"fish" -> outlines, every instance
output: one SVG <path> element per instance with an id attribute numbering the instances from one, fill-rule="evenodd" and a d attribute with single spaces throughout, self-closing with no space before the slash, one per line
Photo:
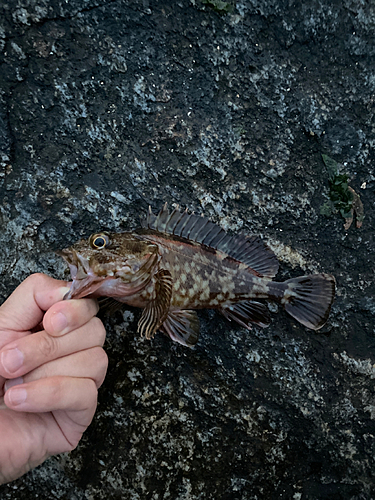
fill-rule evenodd
<path id="1" fill-rule="evenodd" d="M 293 318 L 309 329 L 318 330 L 326 323 L 335 294 L 335 276 L 324 273 L 301 276 L 281 282 L 273 281 L 280 267 L 275 254 L 258 236 L 232 235 L 205 217 L 176 208 L 170 212 L 166 203 L 158 214 L 154 215 L 150 207 L 147 215 L 141 219 L 141 227 L 133 231 L 120 233 L 102 232 L 96 233 L 59 252 L 69 266 L 72 280 L 71 288 L 63 299 L 78 299 L 84 297 L 104 297 L 143 309 L 137 328 L 140 335 L 151 340 L 157 331 L 162 331 L 174 341 L 191 348 L 198 342 L 200 328 L 197 309 L 217 309 L 228 321 L 233 321 L 250 330 L 252 323 L 264 328 L 272 322 L 268 306 L 259 300 L 266 299 L 279 302 Z"/>

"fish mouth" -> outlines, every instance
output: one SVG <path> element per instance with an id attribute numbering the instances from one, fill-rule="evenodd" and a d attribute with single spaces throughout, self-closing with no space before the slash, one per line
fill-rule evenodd
<path id="1" fill-rule="evenodd" d="M 114 277 L 106 274 L 101 276 L 98 275 L 91 269 L 89 260 L 85 258 L 74 250 L 72 249 L 67 249 L 57 252 L 68 264 L 73 282 L 69 291 L 65 295 L 62 300 L 76 299 L 91 295 L 100 288 L 104 281 L 114 279 Z"/>
<path id="2" fill-rule="evenodd" d="M 93 262 L 84 257 L 73 248 L 69 248 L 61 251 L 57 252 L 68 264 L 73 282 L 69 291 L 65 295 L 62 300 L 77 299 L 89 296 L 107 296 L 123 298 L 134 294 L 140 291 L 150 282 L 152 275 L 152 270 L 158 260 L 157 254 L 153 255 L 144 262 L 139 265 L 128 265 L 126 261 L 118 268 L 113 263 L 101 264 Z"/>

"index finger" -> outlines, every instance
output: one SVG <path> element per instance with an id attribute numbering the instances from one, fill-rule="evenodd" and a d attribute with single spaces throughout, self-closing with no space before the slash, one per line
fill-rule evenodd
<path id="1" fill-rule="evenodd" d="M 31 275 L 22 282 L 2 305 L 0 308 L 0 348 L 8 342 L 18 337 L 14 333 L 28 331 L 36 326 L 42 321 L 44 313 L 49 308 L 55 303 L 63 299 L 64 294 L 69 290 L 66 281 L 62 281 L 56 280 L 44 274 L 39 273 Z"/>
<path id="2" fill-rule="evenodd" d="M 25 336 L 30 333 L 29 331 L 41 322 L 45 311 L 56 302 L 61 301 L 68 289 L 66 281 L 59 281 L 42 274 L 34 274 L 25 279 L 0 307 L 0 350 L 10 342 Z M 3 387 L 5 379 L 0 376 L 0 395 L 3 395 Z"/>

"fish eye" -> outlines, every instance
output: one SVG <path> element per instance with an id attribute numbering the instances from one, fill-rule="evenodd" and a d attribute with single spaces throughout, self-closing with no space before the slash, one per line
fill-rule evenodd
<path id="1" fill-rule="evenodd" d="M 96 234 L 90 237 L 90 244 L 93 249 L 102 249 L 108 245 L 110 240 L 107 234 L 102 233 L 100 234 Z"/>

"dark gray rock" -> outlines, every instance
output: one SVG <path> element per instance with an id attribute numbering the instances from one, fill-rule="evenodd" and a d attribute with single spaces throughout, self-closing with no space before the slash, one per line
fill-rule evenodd
<path id="1" fill-rule="evenodd" d="M 55 457 L 12 484 L 0 487 L 1 499 L 267 499 L 374 499 L 375 408 L 374 191 L 375 10 L 372 2 L 313 0 L 293 3 L 264 0 L 238 1 L 230 14 L 221 14 L 198 0 L 165 1 L 5 0 L 0 4 L 0 139 L 1 295 L 4 299 L 24 277 L 37 270 L 62 278 L 65 267 L 53 252 L 100 228 L 116 230 L 135 227 L 139 216 L 151 204 L 155 212 L 166 200 L 205 214 L 229 230 L 259 234 L 273 246 L 281 261 L 280 280 L 306 272 L 327 271 L 337 276 L 337 296 L 329 323 L 317 333 L 306 330 L 280 310 L 274 314 L 271 327 L 249 333 L 209 311 L 201 312 L 202 336 L 195 350 L 185 349 L 159 334 L 151 343 L 135 335 L 138 310 L 127 311 L 104 319 L 108 330 L 109 373 L 100 393 L 98 413 L 77 450 L 66 456 Z M 319 211 L 328 196 L 328 175 L 321 152 L 338 161 L 365 205 L 363 228 L 344 230 L 341 217 L 324 218 Z"/>

